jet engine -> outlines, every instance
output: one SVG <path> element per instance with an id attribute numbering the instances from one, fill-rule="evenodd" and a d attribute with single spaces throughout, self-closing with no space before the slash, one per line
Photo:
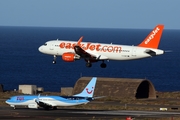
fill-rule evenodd
<path id="1" fill-rule="evenodd" d="M 64 61 L 69 62 L 74 62 L 75 60 L 79 60 L 80 58 L 80 56 L 74 53 L 63 53 L 62 58 Z"/>

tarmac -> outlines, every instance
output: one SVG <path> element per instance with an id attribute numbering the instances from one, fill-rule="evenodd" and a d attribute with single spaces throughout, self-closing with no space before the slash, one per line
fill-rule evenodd
<path id="1" fill-rule="evenodd" d="M 66 108 L 61 109 L 60 107 L 56 110 L 33 109 L 26 108 L 24 107 L 20 107 L 14 110 L 14 109 L 9 106 L 1 106 L 0 109 L 0 119 L 5 120 L 16 120 L 14 119 L 21 120 L 42 120 L 40 119 L 47 120 L 126 120 L 126 117 L 131 116 L 131 117 L 139 120 L 143 120 L 148 118 L 148 120 L 156 120 L 164 118 L 172 119 L 175 118 L 180 118 L 180 112 L 178 111 L 146 111 L 140 110 L 142 111 L 136 110 L 102 110 L 82 109 L 77 109 L 79 108 L 73 109 L 68 107 Z M 118 104 L 115 102 L 111 103 L 95 102 L 90 104 Z M 152 106 L 150 107 L 154 107 L 156 106 Z M 166 119 L 162 119 L 164 120 L 166 120 Z"/>

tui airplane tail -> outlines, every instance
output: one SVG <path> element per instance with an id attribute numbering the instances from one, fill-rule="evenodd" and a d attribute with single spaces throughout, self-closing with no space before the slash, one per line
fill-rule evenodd
<path id="1" fill-rule="evenodd" d="M 81 93 L 80 93 L 72 96 L 85 97 L 93 97 L 94 92 L 97 79 L 96 77 L 93 77 L 91 80 L 84 89 Z"/>

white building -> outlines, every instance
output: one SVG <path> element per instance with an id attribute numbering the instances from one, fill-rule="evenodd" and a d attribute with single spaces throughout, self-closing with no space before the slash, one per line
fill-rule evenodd
<path id="1" fill-rule="evenodd" d="M 36 94 L 37 90 L 37 86 L 35 85 L 19 85 L 19 92 L 23 93 L 24 94 Z"/>

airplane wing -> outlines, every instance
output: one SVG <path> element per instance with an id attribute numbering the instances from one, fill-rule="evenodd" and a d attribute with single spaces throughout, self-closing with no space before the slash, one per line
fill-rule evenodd
<path id="1" fill-rule="evenodd" d="M 91 52 L 90 50 L 86 50 L 86 52 L 92 56 L 93 56 L 98 60 L 107 60 L 109 58 L 103 55 L 100 55 L 96 53 Z"/>
<path id="2" fill-rule="evenodd" d="M 95 99 L 98 99 L 106 97 L 107 96 L 100 96 L 96 97 L 92 97 Z"/>
<path id="3" fill-rule="evenodd" d="M 109 58 L 103 55 L 98 54 L 89 50 L 90 49 L 86 50 L 82 48 L 80 43 L 82 42 L 83 37 L 81 37 L 78 41 L 76 45 L 74 47 L 75 53 L 79 55 L 79 56 L 83 58 L 87 58 L 95 60 L 106 60 Z"/>
<path id="4" fill-rule="evenodd" d="M 36 97 L 35 102 L 41 107 L 46 108 L 50 108 L 57 105 L 54 104 L 50 104 L 45 102 L 43 102 L 39 100 L 40 96 L 40 93 L 37 98 Z"/>
<path id="5" fill-rule="evenodd" d="M 54 106 L 56 105 L 54 105 L 48 104 L 44 102 L 40 101 L 36 102 L 38 101 L 35 102 L 41 107 L 46 108 L 50 108 Z"/>

